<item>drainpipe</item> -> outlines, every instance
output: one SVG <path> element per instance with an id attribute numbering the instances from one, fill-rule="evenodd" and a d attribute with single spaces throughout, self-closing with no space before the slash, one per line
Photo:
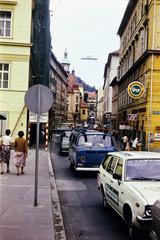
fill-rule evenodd
<path id="1" fill-rule="evenodd" d="M 150 89 L 150 101 L 149 114 L 148 129 L 148 152 L 150 149 L 150 142 L 151 126 L 151 122 L 152 108 L 153 92 L 153 76 L 154 60 L 154 55 L 152 52 L 151 68 L 151 74 Z M 156 0 L 154 0 L 154 9 L 153 24 L 152 42 L 152 50 L 154 50 L 155 32 L 155 28 L 156 12 Z"/>

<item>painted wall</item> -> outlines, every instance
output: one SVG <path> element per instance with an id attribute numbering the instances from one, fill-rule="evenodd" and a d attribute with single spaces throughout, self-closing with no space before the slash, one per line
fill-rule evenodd
<path id="1" fill-rule="evenodd" d="M 31 44 L 30 40 L 31 36 L 31 22 L 32 4 L 32 0 L 17 0 L 15 5 L 11 3 L 14 1 L 8 1 L 7 0 L 8 4 L 4 4 L 0 3 L 0 10 L 12 11 L 12 35 L 10 38 L 6 38 L 0 37 L 0 63 L 9 63 L 10 68 L 9 71 L 9 87 L 4 89 L 0 88 L 0 111 L 7 113 L 6 128 L 10 128 L 13 135 L 13 138 L 17 137 L 17 132 L 21 130 L 26 134 L 27 124 L 27 110 L 24 103 L 24 97 L 27 90 L 28 89 L 29 73 L 30 52 Z"/>

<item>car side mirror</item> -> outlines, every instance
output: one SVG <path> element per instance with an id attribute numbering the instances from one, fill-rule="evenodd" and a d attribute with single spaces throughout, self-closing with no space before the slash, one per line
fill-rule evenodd
<path id="1" fill-rule="evenodd" d="M 116 173 L 114 173 L 113 176 L 114 179 L 121 180 L 122 178 L 122 176 Z"/>

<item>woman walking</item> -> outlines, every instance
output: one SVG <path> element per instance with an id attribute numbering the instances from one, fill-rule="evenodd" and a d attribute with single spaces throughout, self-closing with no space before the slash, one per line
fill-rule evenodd
<path id="1" fill-rule="evenodd" d="M 24 174 L 24 168 L 26 164 L 26 159 L 28 155 L 27 141 L 26 140 L 23 136 L 24 136 L 24 132 L 23 131 L 19 131 L 18 134 L 18 138 L 16 138 L 14 143 L 15 153 L 14 161 L 17 171 L 17 175 Z M 21 169 L 21 173 L 20 171 Z"/>
<path id="2" fill-rule="evenodd" d="M 1 149 L 1 155 L 0 159 L 1 167 L 1 174 L 5 173 L 4 172 L 4 163 L 8 164 L 7 165 L 7 171 L 5 172 L 9 173 L 10 172 L 9 168 L 10 158 L 12 143 L 12 138 L 10 137 L 10 133 L 11 133 L 10 129 L 6 129 L 5 134 L 6 135 L 2 136 Z"/>

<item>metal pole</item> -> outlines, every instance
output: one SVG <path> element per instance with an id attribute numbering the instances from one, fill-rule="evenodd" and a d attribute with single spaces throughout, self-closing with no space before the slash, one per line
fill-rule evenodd
<path id="1" fill-rule="evenodd" d="M 34 198 L 34 206 L 38 206 L 37 197 L 38 199 L 37 195 L 38 197 L 38 173 L 39 157 L 39 137 L 40 121 L 40 112 L 39 114 L 40 110 L 40 84 L 38 87 L 38 104 L 37 119 L 37 126 L 36 131 L 37 129 L 36 136 L 36 152 L 35 167 L 35 183 Z"/>
<path id="2" fill-rule="evenodd" d="M 150 103 L 149 112 L 148 127 L 148 151 L 150 150 L 150 146 L 151 134 L 151 126 L 152 118 L 151 120 L 152 114 L 152 109 L 153 93 L 153 86 L 154 70 L 154 55 L 152 54 L 151 72 L 150 88 Z M 156 13 L 156 0 L 154 0 L 154 6 L 153 4 L 154 9 L 153 24 L 152 42 L 152 50 L 156 49 L 155 48 L 155 43 L 154 45 L 155 37 L 155 29 Z"/>

